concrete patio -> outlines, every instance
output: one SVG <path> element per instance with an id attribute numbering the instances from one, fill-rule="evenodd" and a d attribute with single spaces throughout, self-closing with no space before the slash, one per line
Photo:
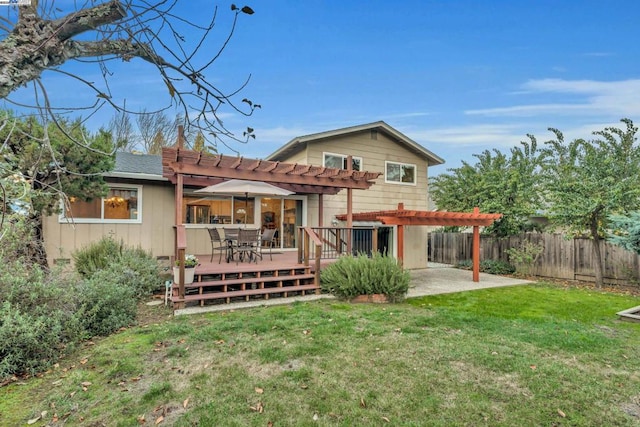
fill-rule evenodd
<path id="1" fill-rule="evenodd" d="M 446 264 L 429 263 L 427 269 L 415 270 L 411 271 L 412 281 L 407 296 L 409 298 L 422 296 L 466 291 L 490 288 L 529 284 L 534 282 L 531 281 L 483 273 L 480 273 L 480 282 L 472 282 L 472 271 L 466 270 L 458 269 Z"/>

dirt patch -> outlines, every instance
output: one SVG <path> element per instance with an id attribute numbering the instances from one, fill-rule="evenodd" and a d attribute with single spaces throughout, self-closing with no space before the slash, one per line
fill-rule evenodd
<path id="1" fill-rule="evenodd" d="M 162 323 L 172 318 L 173 316 L 173 311 L 171 307 L 164 305 L 164 295 L 154 295 L 152 298 L 146 299 L 138 305 L 137 320 L 137 324 L 140 326 L 156 324 Z M 159 305 L 147 305 L 148 302 L 153 301 L 161 301 L 163 303 Z"/>
<path id="2" fill-rule="evenodd" d="M 632 398 L 630 402 L 623 403 L 621 406 L 622 411 L 628 415 L 637 419 L 640 419 L 640 395 Z"/>
<path id="3" fill-rule="evenodd" d="M 532 397 L 533 393 L 526 387 L 521 385 L 521 382 L 518 376 L 514 374 L 507 374 L 496 376 L 495 373 L 485 370 L 473 365 L 457 361 L 459 362 L 452 362 L 451 366 L 461 381 L 476 384 L 482 387 L 491 385 L 498 387 L 501 392 L 507 395 Z"/>

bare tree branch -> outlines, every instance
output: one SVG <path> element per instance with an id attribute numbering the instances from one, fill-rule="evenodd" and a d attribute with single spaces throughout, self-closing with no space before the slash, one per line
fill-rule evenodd
<path id="1" fill-rule="evenodd" d="M 49 2 L 32 2 L 32 6 L 18 7 L 19 13 L 6 21 L 5 30 L 11 29 L 0 42 L 0 98 L 6 99 L 17 89 L 39 78 L 45 70 L 59 71 L 82 83 L 107 103 L 90 101 L 91 108 L 109 107 L 117 111 L 127 111 L 124 101 L 114 99 L 109 84 L 111 73 L 106 65 L 115 58 L 127 61 L 138 58 L 152 65 L 166 86 L 167 94 L 167 106 L 156 108 L 158 112 L 169 106 L 180 108 L 187 128 L 202 129 L 204 135 L 217 142 L 228 143 L 224 140 L 246 142 L 246 136 L 238 137 L 223 125 L 218 110 L 223 106 L 238 114 L 248 116 L 261 106 L 246 99 L 236 100 L 238 93 L 247 85 L 248 78 L 233 90 L 223 90 L 207 79 L 206 73 L 227 47 L 235 31 L 239 14 L 251 15 L 254 11 L 246 6 L 241 8 L 231 5 L 232 23 L 225 37 L 217 43 L 211 43 L 210 38 L 219 10 L 213 6 L 211 19 L 204 25 L 193 23 L 175 13 L 176 0 L 149 2 L 145 0 L 112 0 L 98 5 L 92 0 L 86 0 L 85 4 L 61 17 L 53 16 L 57 9 Z M 70 60 L 96 62 L 104 79 L 101 84 L 59 68 Z M 62 109 L 71 110 L 84 107 L 61 107 L 52 100 L 45 107 L 50 115 Z M 211 46 L 216 46 L 209 55 L 202 55 L 202 50 L 211 51 Z M 181 31 L 192 39 L 195 35 L 195 41 L 189 43 Z"/>

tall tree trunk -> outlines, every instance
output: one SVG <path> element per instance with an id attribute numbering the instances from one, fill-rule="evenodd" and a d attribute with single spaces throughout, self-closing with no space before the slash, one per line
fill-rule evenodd
<path id="1" fill-rule="evenodd" d="M 594 261 L 595 279 L 595 283 L 598 288 L 601 288 L 603 285 L 603 270 L 601 249 L 600 244 L 601 240 L 598 231 L 598 225 L 596 219 L 592 219 L 590 227 L 590 231 L 593 239 L 593 255 Z"/>
<path id="2" fill-rule="evenodd" d="M 34 233 L 34 239 L 29 245 L 29 255 L 34 264 L 38 264 L 45 270 L 49 269 L 44 241 L 42 213 L 33 213 L 28 217 L 33 227 Z"/>

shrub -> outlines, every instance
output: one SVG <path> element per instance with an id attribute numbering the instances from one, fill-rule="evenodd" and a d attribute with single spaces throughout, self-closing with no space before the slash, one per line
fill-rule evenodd
<path id="1" fill-rule="evenodd" d="M 516 271 L 523 276 L 529 276 L 531 269 L 538 259 L 544 250 L 544 245 L 541 243 L 534 243 L 525 239 L 518 247 L 512 247 L 506 251 L 509 256 L 509 259 L 515 266 Z"/>
<path id="2" fill-rule="evenodd" d="M 158 288 L 161 284 L 158 263 L 149 253 L 139 248 L 130 248 L 107 237 L 74 253 L 77 271 L 85 277 L 79 293 L 79 309 L 82 314 L 83 326 L 89 335 L 107 335 L 135 322 L 137 309 L 137 301 Z"/>
<path id="3" fill-rule="evenodd" d="M 112 264 L 104 270 L 116 276 L 130 287 L 131 287 L 135 298 L 140 298 L 148 295 L 157 290 L 160 286 L 164 287 L 163 282 L 160 278 L 159 266 L 157 261 L 147 252 L 139 248 L 126 248 L 117 263 Z"/>
<path id="4" fill-rule="evenodd" d="M 515 272 L 515 268 L 508 263 L 500 260 L 481 260 L 479 268 L 480 272 L 491 274 L 503 275 L 508 274 L 512 274 Z M 456 268 L 470 270 L 473 268 L 473 264 L 471 260 L 463 260 L 456 263 Z"/>
<path id="5" fill-rule="evenodd" d="M 482 260 L 480 264 L 480 270 L 486 273 L 500 275 L 511 274 L 515 272 L 515 268 L 507 262 L 499 260 Z"/>
<path id="6" fill-rule="evenodd" d="M 107 335 L 123 327 L 131 325 L 136 319 L 137 308 L 134 287 L 129 285 L 126 279 L 128 272 L 124 269 L 119 269 L 118 266 L 111 268 L 94 273 L 91 278 L 85 280 L 82 285 L 82 291 L 79 295 L 80 312 L 84 328 L 89 335 Z"/>
<path id="7" fill-rule="evenodd" d="M 31 266 L 18 261 L 0 264 L 0 288 L 5 300 L 0 309 L 0 378 L 16 374 L 27 373 L 32 374 L 45 369 L 60 356 L 72 348 L 84 335 L 75 300 L 76 295 L 75 278 L 65 275 L 55 270 L 47 275 L 37 266 Z"/>
<path id="8" fill-rule="evenodd" d="M 374 253 L 371 259 L 364 255 L 354 257 L 349 255 L 341 258 L 323 270 L 321 274 L 321 284 L 322 288 L 340 298 L 349 299 L 359 295 L 385 294 L 390 301 L 397 301 L 403 299 L 409 287 L 410 274 L 402 269 L 393 258 Z"/>
<path id="9" fill-rule="evenodd" d="M 118 242 L 114 239 L 110 237 L 104 237 L 97 242 L 88 245 L 76 251 L 73 255 L 75 269 L 84 277 L 89 277 L 96 272 L 107 268 L 111 263 L 116 262 L 121 259 L 124 248 L 123 242 Z"/>
<path id="10" fill-rule="evenodd" d="M 108 271 L 123 283 L 131 287 L 136 299 L 149 294 L 160 287 L 159 268 L 156 260 L 147 252 L 140 248 L 128 248 L 121 242 L 116 242 L 112 237 L 105 237 L 77 251 L 73 255 L 76 270 L 85 278 L 91 278 L 100 271 Z"/>

